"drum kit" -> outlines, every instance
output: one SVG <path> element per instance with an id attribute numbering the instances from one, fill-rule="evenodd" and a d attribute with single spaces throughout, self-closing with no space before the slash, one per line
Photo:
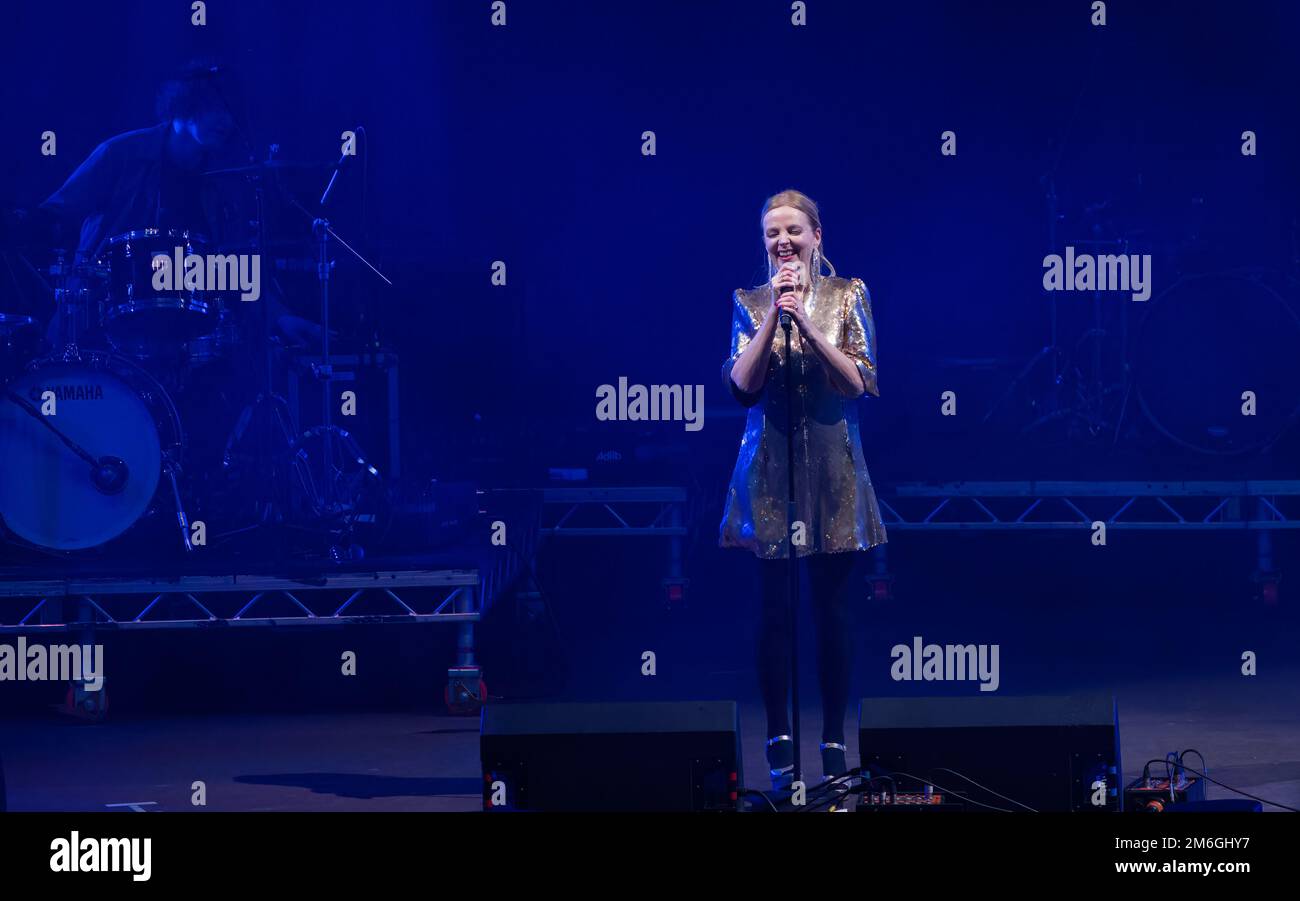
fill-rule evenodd
<path id="1" fill-rule="evenodd" d="M 1037 354 L 1013 362 L 1021 368 L 982 418 L 985 423 L 1018 400 L 1021 409 L 1010 417 L 1023 437 L 1036 432 L 1064 437 L 1077 446 L 1167 447 L 1207 457 L 1241 458 L 1273 454 L 1300 421 L 1300 250 L 1293 240 L 1291 252 L 1272 266 L 1234 267 L 1223 263 L 1235 255 L 1228 225 L 1211 234 L 1189 224 L 1204 219 L 1205 198 L 1199 195 L 1172 205 L 1162 228 L 1142 227 L 1144 216 L 1110 203 L 1086 203 L 1064 214 L 1057 208 L 1055 187 L 1048 178 L 1048 246 L 1098 254 L 1151 253 L 1158 282 L 1150 300 L 1138 303 L 1093 291 L 1063 302 L 1056 293 L 1046 298 L 1050 335 Z M 1058 223 L 1071 230 L 1058 236 Z"/>
<path id="2" fill-rule="evenodd" d="M 201 255 L 212 249 L 199 232 L 182 229 L 141 228 L 110 237 L 96 259 L 69 263 L 61 250 L 32 270 L 51 294 L 58 314 L 51 354 L 38 316 L 0 311 L 0 545 L 44 555 L 142 554 L 157 560 L 159 550 L 190 558 L 198 545 L 218 544 L 271 527 L 277 537 L 269 543 L 263 535 L 242 546 L 284 552 L 281 533 L 310 537 L 289 550 L 348 558 L 362 554 L 357 537 L 373 529 L 383 505 L 384 485 L 351 436 L 327 422 L 303 431 L 296 428 L 296 417 L 270 383 L 271 353 L 292 354 L 269 336 L 269 316 L 243 316 L 238 294 L 223 289 L 158 286 L 156 257 L 180 253 Z M 263 384 L 248 385 L 259 343 L 259 327 L 264 333 L 268 357 Z M 333 265 L 321 240 L 321 264 L 326 272 Z M 321 388 L 329 396 L 328 367 Z"/>

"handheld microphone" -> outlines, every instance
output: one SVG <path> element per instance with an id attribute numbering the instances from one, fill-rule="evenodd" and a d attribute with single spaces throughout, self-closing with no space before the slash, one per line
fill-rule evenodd
<path id="1" fill-rule="evenodd" d="M 779 323 L 782 329 L 788 332 L 792 326 L 792 317 L 788 311 L 782 311 L 779 318 Z M 794 291 L 793 286 L 787 285 L 782 285 L 778 295 L 783 296 Z"/>

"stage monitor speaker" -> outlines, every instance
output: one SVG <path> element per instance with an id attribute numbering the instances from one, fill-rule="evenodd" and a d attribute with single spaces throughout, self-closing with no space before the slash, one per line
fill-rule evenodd
<path id="1" fill-rule="evenodd" d="M 1067 696 L 993 697 L 863 698 L 859 715 L 861 764 L 870 776 L 895 774 L 896 787 L 885 781 L 871 783 L 875 790 L 922 791 L 928 783 L 947 800 L 961 800 L 956 793 L 988 806 L 964 802 L 970 811 L 986 810 L 990 807 L 1018 811 L 1119 811 L 1121 764 L 1117 714 L 1113 696 L 1088 694 Z"/>
<path id="2" fill-rule="evenodd" d="M 700 702 L 596 703 L 492 703 L 483 708 L 481 739 L 484 809 L 495 811 L 735 811 L 741 765 L 737 706 L 731 701 Z"/>

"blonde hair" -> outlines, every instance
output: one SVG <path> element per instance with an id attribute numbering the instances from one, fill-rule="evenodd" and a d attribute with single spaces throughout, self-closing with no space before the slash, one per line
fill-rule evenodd
<path id="1" fill-rule="evenodd" d="M 760 229 L 764 228 L 765 216 L 773 209 L 784 206 L 792 207 L 804 213 L 810 221 L 811 227 L 815 230 L 821 230 L 821 223 L 817 204 L 809 197 L 796 189 L 790 188 L 769 197 L 763 205 L 760 215 Z M 815 251 L 819 262 L 812 274 L 814 280 L 822 277 L 821 268 L 823 262 L 829 269 L 829 274 L 833 277 L 837 275 L 835 268 L 820 248 L 825 244 L 821 241 Z M 775 274 L 771 263 L 770 254 L 764 253 L 767 260 L 768 278 L 769 282 Z"/>

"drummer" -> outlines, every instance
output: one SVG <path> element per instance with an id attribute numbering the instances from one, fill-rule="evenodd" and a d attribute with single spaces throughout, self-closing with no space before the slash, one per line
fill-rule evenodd
<path id="1" fill-rule="evenodd" d="M 73 230 L 79 227 L 77 261 L 96 260 L 111 237 L 142 228 L 186 229 L 204 236 L 216 245 L 248 242 L 247 223 L 256 218 L 249 199 L 226 194 L 211 180 L 202 179 L 201 172 L 241 161 L 232 145 L 237 128 L 221 89 L 222 72 L 209 63 L 192 63 L 160 85 L 155 106 L 159 121 L 155 126 L 122 133 L 103 142 L 41 206 L 41 213 L 51 222 L 61 244 L 70 244 Z M 320 326 L 289 313 L 270 290 L 264 294 L 274 321 L 290 344 L 305 344 L 319 339 Z M 57 310 L 46 334 L 55 342 L 61 333 Z"/>

